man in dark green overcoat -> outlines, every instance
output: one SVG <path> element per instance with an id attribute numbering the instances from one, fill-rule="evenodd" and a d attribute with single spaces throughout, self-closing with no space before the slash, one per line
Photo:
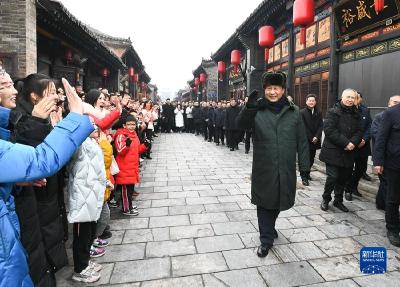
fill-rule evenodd
<path id="1" fill-rule="evenodd" d="M 251 195 L 251 202 L 257 206 L 257 212 L 261 245 L 258 249 L 257 253 L 259 257 L 265 257 L 273 244 L 274 240 L 278 235 L 275 229 L 275 222 L 280 212 L 291 208 L 295 204 L 296 182 L 296 153 L 298 157 L 299 171 L 304 172 L 309 172 L 309 148 L 303 121 L 298 107 L 284 95 L 286 86 L 286 74 L 279 72 L 268 72 L 263 75 L 262 82 L 265 96 L 257 99 L 257 91 L 253 91 L 250 95 L 248 102 L 237 118 L 240 128 L 253 129 L 254 140 Z"/>

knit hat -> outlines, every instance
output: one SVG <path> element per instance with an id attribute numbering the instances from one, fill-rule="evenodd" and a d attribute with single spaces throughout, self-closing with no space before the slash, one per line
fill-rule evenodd
<path id="1" fill-rule="evenodd" d="M 92 89 L 85 95 L 85 102 L 86 102 L 91 105 L 94 106 L 101 94 L 100 90 Z"/>

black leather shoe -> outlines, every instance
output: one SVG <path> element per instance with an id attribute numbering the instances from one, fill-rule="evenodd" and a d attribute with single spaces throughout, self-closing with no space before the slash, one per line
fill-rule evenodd
<path id="1" fill-rule="evenodd" d="M 397 247 L 400 247 L 400 238 L 399 233 L 392 231 L 387 231 L 387 236 L 391 244 Z"/>
<path id="2" fill-rule="evenodd" d="M 352 197 L 352 193 L 348 192 L 345 192 L 345 198 L 347 201 L 351 201 L 354 199 Z"/>
<path id="3" fill-rule="evenodd" d="M 310 175 L 307 176 L 308 181 L 312 181 L 312 179 Z"/>
<path id="4" fill-rule="evenodd" d="M 230 148 L 230 151 L 234 151 L 235 149 L 234 148 Z"/>
<path id="5" fill-rule="evenodd" d="M 329 206 L 329 202 L 324 200 L 322 201 L 320 206 L 321 210 L 326 211 L 328 210 Z"/>
<path id="6" fill-rule="evenodd" d="M 108 230 L 104 230 L 104 231 L 99 237 L 99 238 L 105 240 L 103 239 L 108 239 L 108 238 L 112 237 L 112 232 Z"/>
<path id="7" fill-rule="evenodd" d="M 364 173 L 362 177 L 364 180 L 368 181 L 372 181 L 372 178 L 366 173 Z"/>
<path id="8" fill-rule="evenodd" d="M 275 239 L 278 238 L 278 233 L 276 229 L 274 229 L 274 237 Z"/>
<path id="9" fill-rule="evenodd" d="M 245 154 L 248 154 L 249 152 L 250 151 L 245 151 Z"/>
<path id="10" fill-rule="evenodd" d="M 344 205 L 342 202 L 334 202 L 333 205 L 334 206 L 340 210 L 344 212 L 349 212 L 348 208 L 345 206 Z"/>
<path id="11" fill-rule="evenodd" d="M 270 247 L 266 246 L 264 246 L 260 245 L 258 248 L 257 253 L 258 257 L 261 257 L 262 258 L 267 256 L 269 252 Z"/>
<path id="12" fill-rule="evenodd" d="M 302 183 L 304 186 L 309 186 L 309 182 L 308 179 L 304 179 L 303 178 Z"/>
<path id="13" fill-rule="evenodd" d="M 352 194 L 359 197 L 362 197 L 362 194 L 356 189 L 354 190 L 353 190 Z"/>

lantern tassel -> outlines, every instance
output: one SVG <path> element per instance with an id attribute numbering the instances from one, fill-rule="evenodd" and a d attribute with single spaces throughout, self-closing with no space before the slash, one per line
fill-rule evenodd
<path id="1" fill-rule="evenodd" d="M 264 55 L 266 63 L 268 64 L 269 58 L 269 48 L 265 48 L 265 54 Z"/>
<path id="2" fill-rule="evenodd" d="M 301 45 L 305 45 L 306 39 L 306 28 L 304 27 L 302 27 L 300 31 L 300 43 Z"/>
<path id="3" fill-rule="evenodd" d="M 237 74 L 238 72 L 238 65 L 234 65 L 234 73 Z"/>
<path id="4" fill-rule="evenodd" d="M 223 81 L 222 73 L 219 73 L 219 81 Z"/>

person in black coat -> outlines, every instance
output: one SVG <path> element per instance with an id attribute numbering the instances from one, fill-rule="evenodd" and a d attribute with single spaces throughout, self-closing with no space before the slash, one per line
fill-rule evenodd
<path id="1" fill-rule="evenodd" d="M 21 232 L 21 241 L 28 254 L 30 274 L 35 286 L 56 286 L 54 273 L 68 264 L 65 243 L 68 233 L 63 189 L 64 185 L 63 174 L 61 171 L 46 179 L 46 186 L 32 186 L 16 187 L 14 191 L 16 207 L 16 211 L 20 220 Z M 17 114 L 13 123 L 14 127 L 12 141 L 35 147 L 43 141 L 53 128 L 50 119 L 41 117 L 34 107 L 45 97 L 57 97 L 54 84 L 46 75 L 32 74 L 18 84 L 20 91 L 17 106 L 12 112 Z"/>
<path id="2" fill-rule="evenodd" d="M 230 102 L 231 103 L 231 107 L 227 109 L 225 119 L 225 125 L 226 131 L 227 143 L 230 148 L 230 151 L 233 151 L 238 148 L 239 139 L 240 135 L 240 130 L 237 124 L 237 123 L 236 119 L 239 114 L 241 110 L 239 106 L 238 107 L 236 101 L 233 97 Z"/>
<path id="3" fill-rule="evenodd" d="M 201 127 L 202 134 L 204 135 L 204 140 L 207 141 L 208 139 L 208 128 L 207 130 L 209 118 L 208 117 L 208 108 L 209 110 L 208 103 L 206 102 L 202 102 L 202 105 L 200 109 L 201 121 L 202 124 Z"/>
<path id="4" fill-rule="evenodd" d="M 215 126 L 214 117 L 216 106 L 216 104 L 213 100 L 210 105 L 208 109 L 208 119 L 209 119 L 207 127 L 208 131 L 208 141 L 210 142 L 214 139 L 215 143 Z"/>
<path id="5" fill-rule="evenodd" d="M 375 167 L 375 171 L 379 174 L 385 173 L 387 181 L 386 210 L 385 217 L 388 238 L 392 245 L 400 247 L 400 238 L 399 234 L 400 230 L 399 209 L 400 203 L 400 105 L 398 104 L 389 108 L 383 113 L 381 125 L 376 138 L 373 156 L 373 162 Z M 400 101 L 400 97 L 398 95 L 395 100 Z"/>
<path id="6" fill-rule="evenodd" d="M 368 165 L 368 158 L 371 154 L 370 137 L 370 131 L 372 121 L 369 108 L 362 104 L 362 97 L 360 93 L 358 93 L 357 98 L 357 104 L 358 108 L 361 118 L 361 124 L 363 135 L 361 142 L 355 150 L 355 162 L 353 171 L 352 176 L 346 185 L 345 190 L 345 196 L 346 200 L 351 201 L 353 195 L 361 197 L 362 195 L 358 190 L 359 181 L 366 172 Z"/>
<path id="7" fill-rule="evenodd" d="M 220 102 L 218 102 L 217 107 L 215 110 L 214 115 L 214 119 L 213 119 L 215 127 L 215 141 L 217 146 L 221 143 L 223 146 L 224 144 L 224 132 L 223 128 L 224 124 L 224 119 L 225 115 L 224 110 L 222 107 L 222 103 Z"/>
<path id="8" fill-rule="evenodd" d="M 170 101 L 170 99 L 167 99 L 165 104 L 162 107 L 162 118 L 164 122 L 165 127 L 165 131 L 169 134 L 174 127 L 175 116 L 174 111 L 175 108 L 173 106 Z"/>
<path id="9" fill-rule="evenodd" d="M 362 133 L 360 115 L 355 103 L 357 92 L 351 89 L 347 89 L 342 92 L 341 101 L 328 111 L 324 124 L 324 128 L 325 136 L 320 155 L 320 160 L 325 162 L 327 178 L 324 188 L 323 199 L 320 207 L 324 211 L 328 210 L 328 205 L 332 198 L 331 194 L 334 189 L 335 199 L 333 205 L 344 212 L 348 212 L 348 210 L 343 204 L 343 193 L 345 185 L 351 176 L 354 163 L 354 149 L 360 144 L 362 137 Z"/>
<path id="10" fill-rule="evenodd" d="M 301 113 L 304 124 L 309 145 L 310 157 L 310 168 L 313 166 L 316 150 L 321 148 L 321 141 L 323 126 L 322 114 L 320 112 L 316 107 L 317 103 L 315 94 L 309 94 L 306 98 L 306 105 L 307 107 L 301 110 Z M 309 184 L 308 180 L 311 180 L 310 173 L 303 172 L 301 175 L 303 185 L 308 186 Z"/>
<path id="11" fill-rule="evenodd" d="M 193 121 L 195 133 L 196 136 L 200 134 L 201 132 L 201 126 L 202 122 L 201 109 L 198 102 L 195 102 L 192 111 Z"/>
<path id="12" fill-rule="evenodd" d="M 378 209 L 385 210 L 386 198 L 387 181 L 386 178 L 385 173 L 383 170 L 382 174 L 378 174 L 378 175 L 380 182 L 378 191 L 376 197 L 376 208 Z M 374 119 L 371 125 L 371 129 L 370 133 L 372 146 L 374 147 L 375 145 L 375 141 L 378 135 L 378 133 L 381 127 L 383 112 L 379 112 L 381 113 L 376 114 Z M 392 96 L 389 100 L 388 107 L 391 107 L 396 105 L 400 103 L 400 96 L 394 95 L 396 96 Z"/>

